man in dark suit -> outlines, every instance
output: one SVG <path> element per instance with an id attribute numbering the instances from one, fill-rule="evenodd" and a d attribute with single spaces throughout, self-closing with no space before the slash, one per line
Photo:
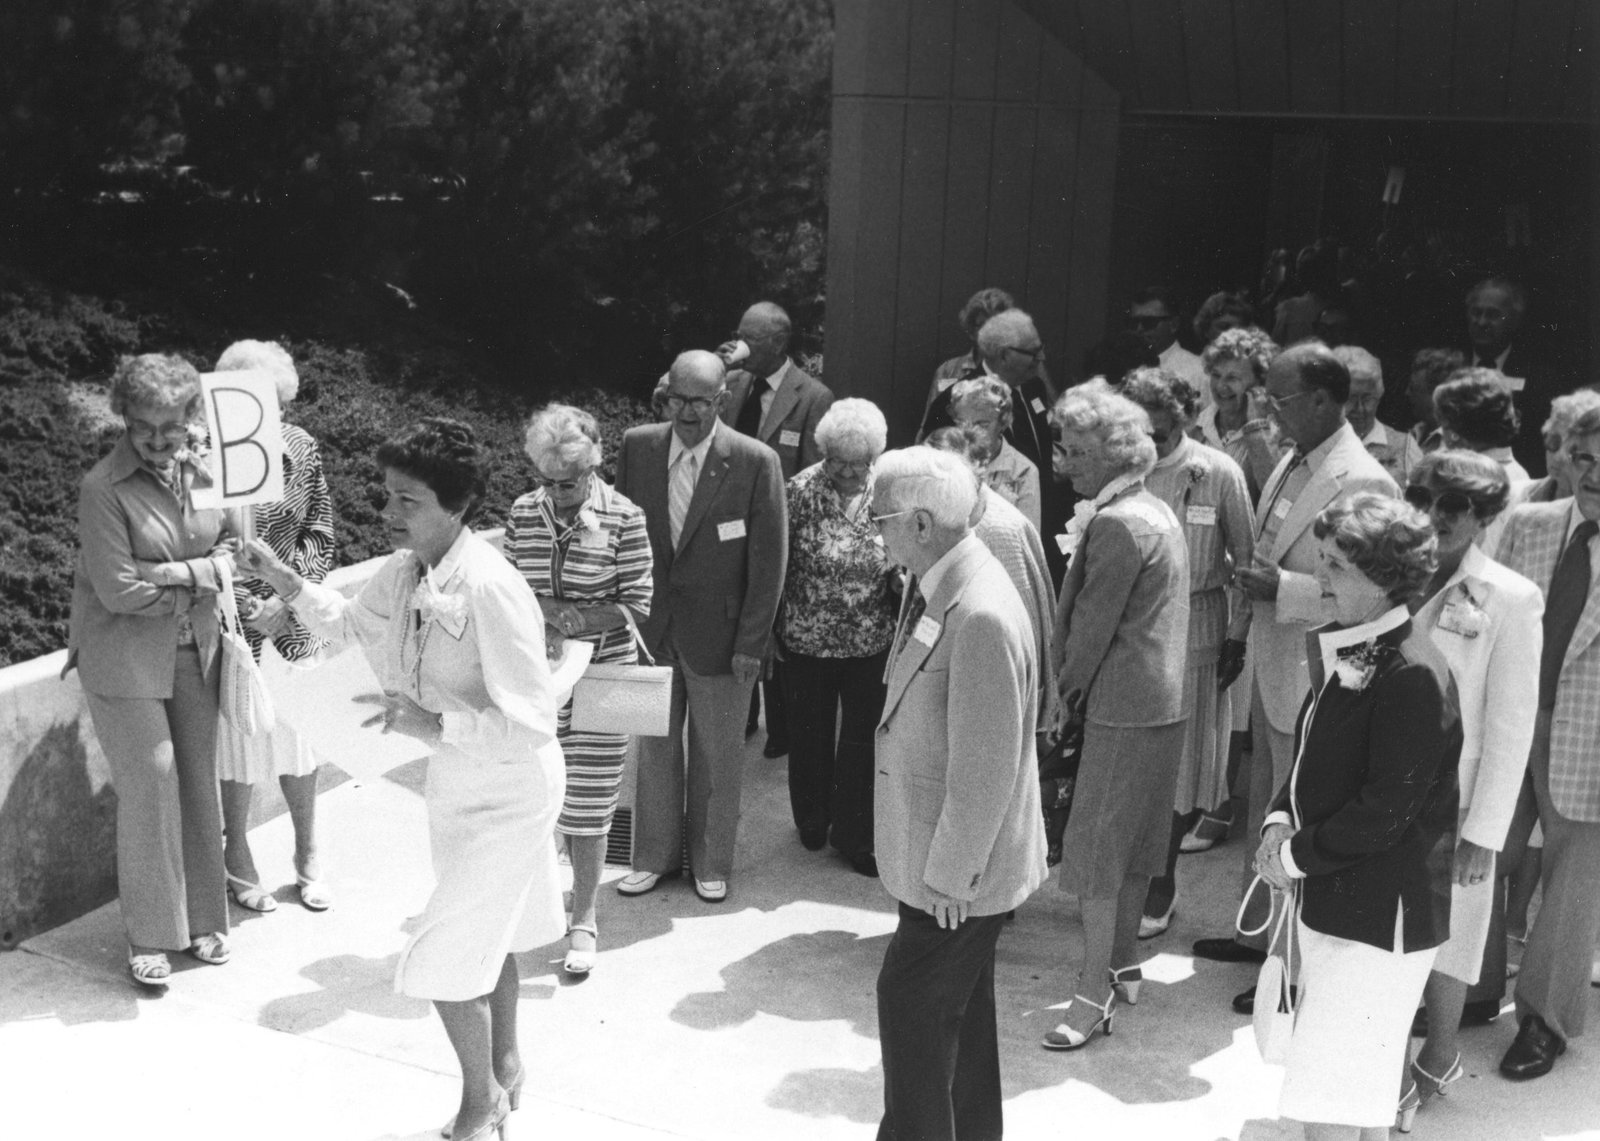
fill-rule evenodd
<path id="1" fill-rule="evenodd" d="M 787 557 L 786 501 L 778 457 L 771 449 L 720 424 L 718 417 L 726 398 L 725 368 L 716 354 L 695 350 L 679 355 L 669 373 L 665 404 L 671 420 L 627 431 L 617 461 L 617 488 L 644 510 L 654 557 L 654 595 L 641 637 L 660 663 L 674 668 L 669 736 L 641 738 L 634 839 L 634 871 L 617 885 L 622 895 L 643 895 L 680 867 L 686 772 L 689 857 L 697 894 L 709 903 L 726 899 L 739 821 L 743 715 L 747 696 L 768 655 Z"/>
<path id="2" fill-rule="evenodd" d="M 1500 373 L 1512 391 L 1521 420 L 1513 449 L 1514 458 L 1535 478 L 1546 475 L 1542 431 L 1549 417 L 1553 398 L 1576 386 L 1562 382 L 1559 369 L 1539 349 L 1538 343 L 1522 335 L 1527 305 L 1526 292 L 1518 282 L 1504 277 L 1491 277 L 1477 283 L 1466 295 L 1466 310 L 1468 341 L 1466 367 L 1483 367 Z"/>
<path id="3" fill-rule="evenodd" d="M 1003 1132 L 994 989 L 995 946 L 1006 914 L 1027 898 L 1046 877 L 1046 851 L 1033 740 L 1039 667 L 1030 620 L 1006 572 L 967 526 L 978 492 L 970 469 L 955 455 L 921 447 L 886 453 L 876 464 L 872 509 L 890 560 L 913 574 L 888 665 L 887 697 L 876 737 L 875 847 L 882 884 L 898 902 L 899 924 L 887 950 L 876 987 L 886 1095 L 878 1141 L 998 1141 Z"/>
<path id="4" fill-rule="evenodd" d="M 834 395 L 826 386 L 796 366 L 787 354 L 792 328 L 787 312 L 773 302 L 757 302 L 743 314 L 734 338 L 716 350 L 727 361 L 740 340 L 748 346 L 749 354 L 728 377 L 728 395 L 721 413 L 723 423 L 765 444 L 778 454 L 784 481 L 823 459 L 815 437 L 816 425 L 834 401 Z M 767 707 L 767 739 L 763 754 L 773 760 L 789 752 L 780 663 L 772 661 L 761 691 Z M 756 725 L 756 696 L 752 694 L 747 736 Z"/>

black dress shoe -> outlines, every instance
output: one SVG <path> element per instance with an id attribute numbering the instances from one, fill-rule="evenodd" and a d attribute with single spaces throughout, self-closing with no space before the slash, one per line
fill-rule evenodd
<path id="1" fill-rule="evenodd" d="M 1520 1080 L 1542 1076 L 1550 1072 L 1557 1057 L 1566 1051 L 1566 1042 L 1551 1030 L 1540 1015 L 1529 1015 L 1524 1017 L 1516 1037 L 1500 1063 L 1500 1072 L 1508 1078 Z"/>
<path id="2" fill-rule="evenodd" d="M 852 868 L 859 874 L 871 878 L 879 878 L 879 871 L 874 855 L 870 853 L 863 853 L 848 857 Z"/>
<path id="3" fill-rule="evenodd" d="M 1235 996 L 1232 1001 L 1232 1008 L 1237 1013 L 1245 1015 L 1253 1015 L 1256 991 L 1256 987 L 1252 986 L 1247 990 Z M 1298 986 L 1291 986 L 1291 999 L 1297 1001 L 1298 997 Z"/>
<path id="4" fill-rule="evenodd" d="M 763 756 L 768 759 L 777 759 L 787 755 L 790 751 L 787 742 L 777 741 L 769 737 L 763 749 Z"/>
<path id="5" fill-rule="evenodd" d="M 807 826 L 799 828 L 799 833 L 802 844 L 807 850 L 814 851 L 822 850 L 826 843 L 828 830 L 826 826 Z"/>
<path id="6" fill-rule="evenodd" d="M 1215 961 L 1261 964 L 1267 956 L 1264 951 L 1241 944 L 1231 937 L 1201 939 L 1194 942 L 1193 951 L 1196 956 Z"/>

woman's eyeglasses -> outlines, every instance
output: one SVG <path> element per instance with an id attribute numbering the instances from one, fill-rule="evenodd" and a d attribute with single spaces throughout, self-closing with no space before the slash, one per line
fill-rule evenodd
<path id="1" fill-rule="evenodd" d="M 125 417 L 126 432 L 135 439 L 150 440 L 158 436 L 170 441 L 180 440 L 186 437 L 189 430 L 188 423 L 170 423 L 155 425 L 142 420 Z"/>
<path id="2" fill-rule="evenodd" d="M 592 473 L 588 472 L 574 479 L 560 480 L 549 479 L 536 472 L 533 477 L 535 485 L 545 490 L 561 492 L 571 492 L 586 483 Z"/>
<path id="3" fill-rule="evenodd" d="M 871 472 L 873 460 L 849 461 L 828 456 L 824 461 L 824 468 L 829 474 L 841 476 L 846 475 L 863 476 Z"/>
<path id="4" fill-rule="evenodd" d="M 1426 487 L 1418 485 L 1411 485 L 1406 488 L 1404 495 L 1406 502 L 1421 512 L 1437 511 L 1441 515 L 1458 516 L 1472 511 L 1472 500 L 1466 493 L 1456 490 L 1446 490 L 1436 493 Z"/>
<path id="5" fill-rule="evenodd" d="M 1572 450 L 1567 453 L 1567 460 L 1576 473 L 1586 473 L 1600 465 L 1600 455 L 1586 451 Z"/>

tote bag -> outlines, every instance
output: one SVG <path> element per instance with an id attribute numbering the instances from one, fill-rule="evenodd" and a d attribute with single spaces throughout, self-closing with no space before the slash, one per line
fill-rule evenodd
<path id="1" fill-rule="evenodd" d="M 670 725 L 672 668 L 656 666 L 641 638 L 631 613 L 626 613 L 627 621 L 633 643 L 649 665 L 621 663 L 591 663 L 573 688 L 571 725 L 575 731 L 585 732 L 621 733 L 639 736 L 667 736 Z"/>
<path id="2" fill-rule="evenodd" d="M 252 738 L 270 733 L 276 722 L 274 705 L 242 628 L 233 591 L 231 568 L 226 560 L 213 561 L 218 571 L 220 586 L 217 603 L 220 644 L 220 705 L 222 714 L 239 734 Z"/>
<path id="3" fill-rule="evenodd" d="M 1295 910 L 1295 898 L 1292 894 L 1273 890 L 1269 917 L 1262 927 L 1248 931 L 1240 927 L 1241 934 L 1257 935 L 1270 924 L 1272 933 L 1266 957 L 1259 970 L 1255 993 L 1253 1028 L 1258 1050 L 1264 1063 L 1281 1066 L 1287 1061 L 1295 1020 L 1295 996 L 1292 984 L 1292 939 L 1288 921 Z M 1258 885 L 1266 885 L 1266 881 L 1257 875 L 1241 903 L 1237 923 L 1242 923 L 1248 901 Z"/>

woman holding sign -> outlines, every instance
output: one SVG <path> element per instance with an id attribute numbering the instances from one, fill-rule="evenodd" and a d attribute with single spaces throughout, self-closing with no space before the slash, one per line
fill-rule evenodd
<path id="1" fill-rule="evenodd" d="M 568 405 L 552 404 L 532 414 L 524 443 L 535 470 L 536 490 L 516 500 L 506 531 L 505 553 L 537 594 L 552 649 L 569 636 L 594 644 L 593 662 L 637 662 L 634 623 L 648 617 L 652 593 L 652 554 L 642 510 L 598 476 L 601 453 L 599 427 L 593 415 Z M 568 975 L 586 975 L 595 965 L 597 945 L 596 902 L 611 823 L 618 802 L 628 738 L 625 734 L 573 731 L 570 701 L 558 714 L 558 733 L 567 769 L 566 795 L 556 829 L 570 857 L 573 873 L 570 944 L 563 966 Z"/>
<path id="2" fill-rule="evenodd" d="M 303 577 L 258 538 L 247 543 L 240 565 L 268 583 L 312 633 L 336 643 L 358 642 L 384 689 L 373 723 L 431 746 L 426 796 L 437 885 L 398 962 L 396 990 L 434 1001 L 463 1070 L 459 1116 L 449 1125 L 458 1141 L 485 1138 L 500 1128 L 519 1098 L 524 1073 L 515 1037 L 519 978 L 513 954 L 555 940 L 563 930 L 552 835 L 563 792 L 565 771 L 556 733 L 556 700 L 546 656 L 543 619 L 534 595 L 506 559 L 466 527 L 486 492 L 485 465 L 473 431 L 458 421 L 435 416 L 411 425 L 383 443 L 376 452 L 389 496 L 383 515 L 397 550 L 353 600 Z"/>
<path id="3" fill-rule="evenodd" d="M 333 903 L 332 891 L 320 880 L 314 828 L 318 761 L 305 738 L 281 718 L 270 732 L 251 738 L 225 723 L 220 732 L 218 762 L 225 833 L 225 860 L 229 890 L 239 904 L 258 913 L 276 910 L 277 899 L 261 886 L 247 832 L 254 784 L 277 777 L 293 826 L 297 883 L 302 904 L 310 911 L 326 911 Z M 282 426 L 284 497 L 278 502 L 253 506 L 255 531 L 279 557 L 310 581 L 321 582 L 334 566 L 335 540 L 332 503 L 316 442 L 302 429 L 286 423 Z M 234 585 L 245 634 L 259 662 L 263 642 L 270 638 L 278 653 L 290 663 L 312 657 L 322 644 L 295 620 L 286 603 L 265 584 L 256 580 Z M 217 361 L 216 372 L 247 370 L 269 372 L 275 380 L 280 408 L 298 394 L 299 377 L 289 353 L 276 343 L 246 340 L 230 345 Z"/>
<path id="4" fill-rule="evenodd" d="M 149 354 L 121 360 L 111 380 L 111 409 L 123 417 L 126 432 L 82 481 L 79 502 L 79 552 L 74 583 L 66 672 L 77 667 L 97 737 L 109 763 L 117 796 L 117 866 L 120 901 L 130 945 L 128 965 L 136 982 L 165 987 L 171 972 L 166 952 L 186 949 L 204 962 L 221 965 L 230 956 L 215 751 L 219 706 L 218 570 L 214 558 L 230 558 L 238 521 L 230 512 L 195 509 L 190 492 L 211 486 L 212 472 L 193 446 L 202 397 L 198 372 L 180 357 Z"/>

